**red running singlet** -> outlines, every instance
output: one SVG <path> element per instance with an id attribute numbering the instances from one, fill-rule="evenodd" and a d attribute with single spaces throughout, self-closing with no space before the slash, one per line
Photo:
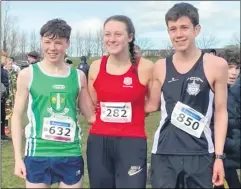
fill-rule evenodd
<path id="1" fill-rule="evenodd" d="M 106 68 L 108 56 L 103 56 L 101 61 L 100 70 L 98 74 L 96 79 L 93 84 L 97 94 L 97 99 L 98 107 L 96 110 L 96 122 L 92 126 L 89 133 L 99 135 L 108 136 L 137 137 L 146 138 L 145 127 L 145 116 L 144 107 L 145 101 L 146 87 L 142 84 L 139 81 L 137 70 L 137 65 L 139 64 L 132 65 L 128 71 L 122 75 L 112 75 L 106 72 Z"/>

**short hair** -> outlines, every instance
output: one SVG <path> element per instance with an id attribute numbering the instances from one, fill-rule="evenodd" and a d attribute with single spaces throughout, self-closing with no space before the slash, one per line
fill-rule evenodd
<path id="1" fill-rule="evenodd" d="M 13 57 L 9 57 L 10 60 L 11 58 L 14 63 L 15 59 L 14 57 Z"/>
<path id="2" fill-rule="evenodd" d="M 71 28 L 67 23 L 67 22 L 61 19 L 53 19 L 47 22 L 47 23 L 43 25 L 40 31 L 40 32 L 41 37 L 51 37 L 52 39 L 57 38 L 64 38 L 68 40 L 70 39 L 71 31 L 72 30 Z"/>
<path id="3" fill-rule="evenodd" d="M 221 57 L 225 59 L 229 65 L 231 64 L 240 67 L 240 51 L 236 49 L 224 49 L 224 50 L 220 52 L 219 57 Z"/>
<path id="4" fill-rule="evenodd" d="M 208 52 L 211 53 L 212 53 L 216 55 L 217 53 L 215 49 L 212 49 Z"/>
<path id="5" fill-rule="evenodd" d="M 181 17 L 185 16 L 189 18 L 191 21 L 193 25 L 193 26 L 197 26 L 199 23 L 199 16 L 198 9 L 192 5 L 188 3 L 181 2 L 176 4 L 171 8 L 168 11 L 165 16 L 166 25 L 168 26 L 168 21 L 176 21 Z"/>

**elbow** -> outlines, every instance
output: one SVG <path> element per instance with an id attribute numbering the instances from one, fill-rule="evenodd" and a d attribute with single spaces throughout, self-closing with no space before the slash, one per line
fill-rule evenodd
<path id="1" fill-rule="evenodd" d="M 145 108 L 145 113 L 149 113 L 154 112 L 159 110 L 158 106 L 149 104 L 150 105 L 146 105 Z"/>
<path id="2" fill-rule="evenodd" d="M 87 119 L 87 121 L 89 124 L 93 124 L 96 120 L 96 116 L 95 115 L 91 115 L 93 116 L 89 116 Z"/>

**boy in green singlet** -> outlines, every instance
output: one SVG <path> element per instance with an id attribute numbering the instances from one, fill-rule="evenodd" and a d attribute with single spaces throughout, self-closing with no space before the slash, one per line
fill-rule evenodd
<path id="1" fill-rule="evenodd" d="M 64 20 L 54 19 L 47 22 L 40 30 L 42 50 L 44 57 L 42 61 L 31 65 L 20 72 L 17 81 L 17 89 L 13 114 L 12 119 L 12 135 L 15 157 L 15 175 L 20 177 L 26 179 L 26 188 L 46 188 L 55 183 L 59 183 L 60 188 L 82 188 L 82 177 L 84 173 L 84 164 L 81 151 L 82 147 L 81 140 L 81 128 L 78 121 L 78 108 L 86 118 L 90 124 L 95 121 L 95 116 L 92 107 L 92 103 L 87 90 L 87 84 L 85 74 L 81 71 L 71 68 L 65 64 L 64 57 L 70 43 L 71 28 Z M 22 119 L 25 109 L 26 103 L 28 107 L 27 111 L 29 122 L 25 129 L 26 144 L 25 149 L 25 156 L 22 160 L 21 149 L 22 151 Z"/>

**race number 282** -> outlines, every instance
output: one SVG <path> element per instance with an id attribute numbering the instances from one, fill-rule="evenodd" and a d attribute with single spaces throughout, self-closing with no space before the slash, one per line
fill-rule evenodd
<path id="1" fill-rule="evenodd" d="M 197 130 L 199 127 L 199 122 L 198 122 L 194 120 L 190 117 L 185 115 L 186 114 L 180 113 L 177 118 L 178 121 L 182 123 L 183 121 L 186 126 L 191 126 L 193 130 Z"/>
<path id="2" fill-rule="evenodd" d="M 109 108 L 105 111 L 109 112 L 107 113 L 107 117 L 123 117 L 123 118 L 127 117 L 126 113 L 128 112 L 124 109 L 115 109 Z"/>

